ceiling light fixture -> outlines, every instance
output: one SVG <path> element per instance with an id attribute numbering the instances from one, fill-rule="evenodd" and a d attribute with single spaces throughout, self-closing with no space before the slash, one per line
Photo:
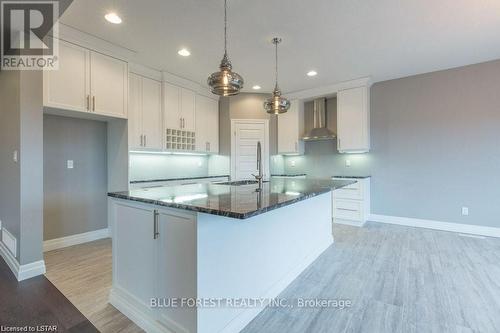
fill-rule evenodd
<path id="1" fill-rule="evenodd" d="M 264 108 L 267 113 L 274 114 L 281 114 L 286 112 L 290 107 L 290 101 L 281 95 L 281 92 L 278 85 L 278 45 L 283 39 L 276 37 L 271 41 L 275 46 L 275 72 L 276 80 L 275 87 L 273 92 L 272 97 L 268 98 L 264 103 Z"/>
<path id="2" fill-rule="evenodd" d="M 122 23 L 122 19 L 114 12 L 111 12 L 105 15 L 105 19 L 109 22 L 114 24 L 118 24 Z"/>
<path id="3" fill-rule="evenodd" d="M 227 55 L 227 0 L 224 0 L 224 54 L 220 64 L 220 71 L 211 74 L 208 79 L 207 82 L 211 89 L 212 93 L 221 96 L 228 96 L 237 95 L 243 87 L 244 81 L 242 77 L 237 73 L 232 71 L 232 65 Z"/>
<path id="4" fill-rule="evenodd" d="M 255 90 L 260 90 L 261 88 L 261 86 L 257 85 L 255 85 L 251 88 Z"/>
<path id="5" fill-rule="evenodd" d="M 312 77 L 317 75 L 318 73 L 316 71 L 312 70 L 308 72 L 307 71 L 307 76 Z"/>
<path id="6" fill-rule="evenodd" d="M 178 53 L 180 55 L 184 57 L 187 57 L 191 55 L 191 52 L 187 49 L 185 48 L 183 48 L 179 50 Z"/>

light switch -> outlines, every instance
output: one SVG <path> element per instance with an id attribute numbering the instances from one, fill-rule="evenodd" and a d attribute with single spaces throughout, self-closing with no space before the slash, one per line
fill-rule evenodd
<path id="1" fill-rule="evenodd" d="M 72 160 L 67 160 L 67 168 L 69 169 L 73 169 L 74 167 L 74 161 Z"/>
<path id="2" fill-rule="evenodd" d="M 467 216 L 469 215 L 469 211 L 468 207 L 462 207 L 462 214 L 463 216 Z"/>
<path id="3" fill-rule="evenodd" d="M 350 167 L 351 165 L 351 161 L 347 159 L 346 161 L 345 159 L 345 165 L 346 167 Z"/>
<path id="4" fill-rule="evenodd" d="M 18 161 L 18 151 L 16 150 L 14 150 L 13 155 L 13 160 L 16 164 Z"/>

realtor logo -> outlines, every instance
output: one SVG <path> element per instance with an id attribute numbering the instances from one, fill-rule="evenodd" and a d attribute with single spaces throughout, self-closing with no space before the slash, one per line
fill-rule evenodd
<path id="1" fill-rule="evenodd" d="M 58 26 L 57 19 L 59 14 L 58 1 L 1 1 L 1 70 L 38 70 L 42 69 L 49 70 L 58 69 Z"/>

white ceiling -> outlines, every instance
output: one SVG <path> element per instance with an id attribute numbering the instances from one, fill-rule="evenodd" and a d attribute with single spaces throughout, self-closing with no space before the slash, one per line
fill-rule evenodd
<path id="1" fill-rule="evenodd" d="M 270 40 L 274 35 L 284 38 L 280 48 L 280 87 L 287 92 L 319 87 L 366 76 L 378 81 L 475 63 L 500 58 L 500 1 L 496 0 L 229 0 L 229 54 L 234 70 L 244 76 L 246 92 L 255 84 L 261 85 L 264 91 L 271 91 L 274 79 L 274 50 Z M 137 57 L 142 63 L 204 84 L 208 75 L 217 70 L 223 51 L 223 0 L 75 0 L 61 19 L 63 23 L 137 52 Z M 112 25 L 104 20 L 103 15 L 110 10 L 116 11 L 123 19 L 122 25 Z M 179 56 L 176 51 L 186 46 L 193 54 L 186 58 Z M 312 68 L 320 74 L 311 79 L 304 74 Z"/>

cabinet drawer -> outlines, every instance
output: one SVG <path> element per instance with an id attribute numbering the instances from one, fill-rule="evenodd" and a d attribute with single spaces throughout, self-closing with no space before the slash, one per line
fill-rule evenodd
<path id="1" fill-rule="evenodd" d="M 339 219 L 351 220 L 358 221 L 363 221 L 363 202 L 359 201 L 347 200 L 336 199 L 334 203 L 334 218 Z"/>
<path id="2" fill-rule="evenodd" d="M 334 192 L 334 198 L 363 200 L 363 188 L 362 184 L 358 181 L 355 183 L 347 186 L 336 190 Z"/>

